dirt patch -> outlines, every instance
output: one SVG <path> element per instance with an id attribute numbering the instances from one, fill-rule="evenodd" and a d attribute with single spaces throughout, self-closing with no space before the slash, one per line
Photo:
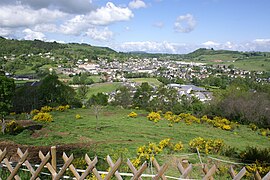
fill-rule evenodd
<path id="1" fill-rule="evenodd" d="M 17 149 L 20 148 L 24 154 L 27 149 L 29 154 L 27 160 L 32 163 L 40 163 L 41 161 L 38 155 L 40 150 L 45 156 L 49 151 L 50 153 L 51 146 L 37 146 L 25 145 L 17 144 L 13 142 L 9 141 L 3 141 L 5 142 L 0 142 L 0 149 L 3 151 L 6 147 L 7 153 L 8 154 L 4 157 L 8 158 L 9 161 L 13 161 L 18 162 L 19 158 L 20 159 L 18 155 L 17 154 Z M 63 152 L 70 154 L 69 152 L 75 149 L 85 148 L 88 147 L 88 149 L 91 145 L 91 143 L 77 143 L 75 144 L 69 144 L 57 145 L 57 160 L 61 161 L 62 159 Z"/>

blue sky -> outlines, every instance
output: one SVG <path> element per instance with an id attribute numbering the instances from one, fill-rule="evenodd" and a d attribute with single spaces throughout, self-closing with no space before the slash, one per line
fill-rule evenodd
<path id="1" fill-rule="evenodd" d="M 269 21 L 270 13 L 270 0 L 126 0 L 113 0 L 111 1 L 103 0 L 0 0 L 0 35 L 8 38 L 23 39 L 38 39 L 46 41 L 71 42 L 86 43 L 99 46 L 107 46 L 118 51 L 142 51 L 162 53 L 187 53 L 201 47 L 219 49 L 224 49 L 244 51 L 270 51 L 270 25 Z"/>

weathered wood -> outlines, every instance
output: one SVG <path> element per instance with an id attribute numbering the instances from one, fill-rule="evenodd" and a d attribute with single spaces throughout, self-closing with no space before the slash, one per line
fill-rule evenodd
<path id="1" fill-rule="evenodd" d="M 7 179 L 8 180 L 12 180 L 17 174 L 17 173 L 22 165 L 25 161 L 28 156 L 29 152 L 28 154 L 28 150 L 26 150 L 24 154 L 22 156 L 17 164 Z"/>
<path id="2" fill-rule="evenodd" d="M 56 146 L 52 146 L 51 149 L 51 164 L 55 171 L 57 171 L 57 158 L 56 153 L 57 149 L 56 151 Z"/>
<path id="3" fill-rule="evenodd" d="M 204 180 L 213 179 L 213 177 L 212 177 L 214 173 L 215 173 L 217 168 L 216 169 L 216 165 L 213 165 L 211 168 L 206 174 L 203 179 Z"/>
<path id="4" fill-rule="evenodd" d="M 5 147 L 4 151 L 0 150 L 0 162 L 2 162 L 2 161 L 5 157 L 7 153 L 6 149 Z"/>
<path id="5" fill-rule="evenodd" d="M 53 178 L 57 175 L 57 173 L 49 162 L 47 162 L 46 165 L 51 174 Z M 39 156 L 41 160 L 45 159 L 45 157 L 41 151 L 39 151 Z"/>
<path id="6" fill-rule="evenodd" d="M 73 173 L 76 179 L 80 179 L 80 176 L 73 164 L 70 164 L 69 166 L 69 170 Z M 63 157 L 64 162 L 67 162 L 68 160 L 68 158 L 66 154 L 64 152 Z"/>
<path id="7" fill-rule="evenodd" d="M 155 160 L 157 159 L 153 159 L 152 161 L 154 166 L 155 166 L 155 167 L 158 173 L 161 169 L 161 168 L 157 161 Z M 167 179 L 163 173 L 161 177 L 163 180 L 166 180 Z"/>
<path id="8" fill-rule="evenodd" d="M 242 168 L 240 172 L 232 179 L 234 180 L 240 180 L 245 174 L 247 172 L 245 167 L 243 168 Z"/>
<path id="9" fill-rule="evenodd" d="M 92 169 L 92 171 L 98 180 L 102 180 L 102 178 L 95 167 Z M 92 162 L 88 155 L 86 153 L 85 158 L 85 159 L 89 167 L 92 163 Z"/>
<path id="10" fill-rule="evenodd" d="M 257 170 L 254 176 L 255 180 L 262 180 L 262 179 L 258 171 Z"/>
<path id="11" fill-rule="evenodd" d="M 72 153 L 71 155 L 66 162 L 65 162 L 63 166 L 58 173 L 54 178 L 54 180 L 59 180 L 63 175 L 72 162 L 74 158 Z M 63 152 L 63 157 L 65 155 L 66 156 L 65 152 L 64 154 Z"/>
<path id="12" fill-rule="evenodd" d="M 120 157 L 114 165 L 106 176 L 104 180 L 109 180 L 115 173 L 120 166 L 121 164 L 121 160 Z"/>
<path id="13" fill-rule="evenodd" d="M 98 161 L 96 156 L 93 161 L 89 164 L 88 165 L 87 169 L 85 171 L 80 178 L 80 180 L 84 180 L 88 174 L 90 174 L 97 163 Z"/>
<path id="14" fill-rule="evenodd" d="M 270 171 L 261 179 L 264 180 L 270 180 Z"/>
<path id="15" fill-rule="evenodd" d="M 142 180 L 141 176 L 143 172 L 144 172 L 147 167 L 147 162 L 144 162 L 142 166 L 140 167 L 138 171 L 136 169 L 133 165 L 129 159 L 127 160 L 127 164 L 131 170 L 134 176 L 130 179 L 133 180 Z"/>
<path id="16" fill-rule="evenodd" d="M 114 164 L 110 156 L 108 154 L 107 159 L 107 161 L 110 167 L 112 168 L 114 165 Z M 117 170 L 115 173 L 116 178 L 119 180 L 123 180 L 121 176 Z"/>
<path id="17" fill-rule="evenodd" d="M 166 178 L 164 174 L 168 167 L 168 164 L 164 164 L 158 171 L 156 175 L 151 179 L 155 180 L 159 180 L 157 179 L 162 178 L 163 180 L 164 176 Z"/>
<path id="18" fill-rule="evenodd" d="M 231 177 L 234 178 L 236 175 L 235 170 L 234 172 L 233 166 L 230 166 L 229 172 Z"/>
<path id="19" fill-rule="evenodd" d="M 48 161 L 49 161 L 50 157 L 51 157 L 49 151 L 46 156 L 42 159 L 40 160 L 42 160 L 40 165 L 39 166 L 36 170 L 36 171 L 32 176 L 30 180 L 35 180 L 41 172 L 41 171 Z M 38 152 L 41 153 L 41 151 Z"/>
<path id="20" fill-rule="evenodd" d="M 192 164 L 189 164 L 187 168 L 185 170 L 181 163 L 178 163 L 177 167 L 181 174 L 180 178 L 188 178 L 188 176 L 191 172 L 193 167 L 192 168 Z"/>

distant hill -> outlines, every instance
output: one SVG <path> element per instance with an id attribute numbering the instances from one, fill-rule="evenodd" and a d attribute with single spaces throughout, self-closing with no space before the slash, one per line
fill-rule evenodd
<path id="1" fill-rule="evenodd" d="M 2 37 L 0 37 L 0 56 L 14 54 L 14 55 L 29 54 L 33 53 L 34 54 L 49 52 L 54 52 L 57 54 L 73 54 L 77 55 L 77 56 L 90 54 L 91 56 L 106 55 L 113 54 L 117 52 L 107 47 L 101 47 L 93 46 L 86 44 L 73 43 L 63 44 L 55 42 L 46 42 L 39 40 L 24 40 L 6 39 Z"/>
<path id="2" fill-rule="evenodd" d="M 200 57 L 198 56 L 205 55 L 209 55 L 224 54 L 240 54 L 242 53 L 238 51 L 222 50 L 215 50 L 211 48 L 211 49 L 204 48 L 200 48 L 190 53 L 186 54 L 186 57 L 193 58 Z"/>

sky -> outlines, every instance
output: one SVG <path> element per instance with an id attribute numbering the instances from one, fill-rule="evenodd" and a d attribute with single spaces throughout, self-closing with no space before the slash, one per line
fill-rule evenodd
<path id="1" fill-rule="evenodd" d="M 270 0 L 110 0 L 112 1 L 104 0 L 0 0 L 0 35 L 7 38 L 32 40 L 37 39 L 45 41 L 56 41 L 62 43 L 68 43 L 72 42 L 85 43 L 96 46 L 106 46 L 120 52 L 143 51 L 151 53 L 170 53 L 179 54 L 188 53 L 199 48 L 207 48 L 222 49 L 244 51 L 270 51 Z"/>

